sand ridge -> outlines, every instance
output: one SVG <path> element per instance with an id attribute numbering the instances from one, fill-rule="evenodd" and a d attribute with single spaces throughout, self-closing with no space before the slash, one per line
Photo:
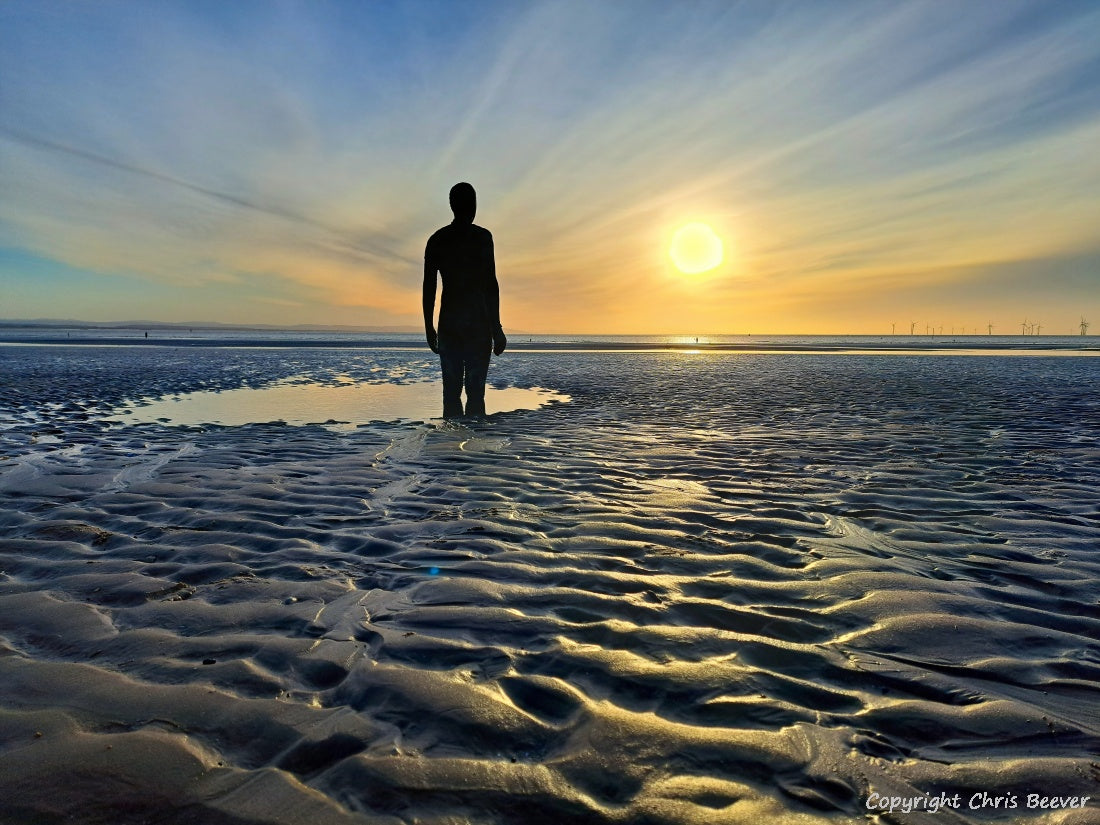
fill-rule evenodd
<path id="1" fill-rule="evenodd" d="M 1100 427 L 1094 359 L 935 358 L 655 353 L 515 354 L 506 367 L 507 381 L 569 393 L 572 402 L 476 422 L 375 425 L 346 432 L 276 425 L 194 428 L 105 424 L 106 413 L 126 397 L 256 385 L 295 375 L 394 379 L 409 353 L 189 351 L 164 364 L 158 351 L 81 349 L 67 356 L 6 347 L 2 369 L 17 393 L 5 402 L 0 487 L 0 821 L 175 822 L 864 822 L 868 793 L 1094 794 L 1100 789 L 1098 547 Z M 882 821 L 983 822 L 981 812 L 945 811 Z M 1090 811 L 1016 812 L 1021 821 L 1086 822 Z"/>

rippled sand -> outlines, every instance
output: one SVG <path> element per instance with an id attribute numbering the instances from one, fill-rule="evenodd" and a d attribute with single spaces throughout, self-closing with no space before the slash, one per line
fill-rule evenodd
<path id="1" fill-rule="evenodd" d="M 169 427 L 105 422 L 126 399 L 265 384 L 298 375 L 322 382 L 424 380 L 436 368 L 412 352 L 4 348 L 0 362 L 0 821 L 138 823 L 789 823 L 866 821 L 868 795 L 961 794 L 963 809 L 879 817 L 878 822 L 1097 822 L 1100 793 L 1100 359 L 640 353 L 509 353 L 493 364 L 493 383 L 556 389 L 573 400 L 476 422 L 380 423 L 340 432 L 320 426 Z M 1029 793 L 1093 796 L 1088 809 L 1027 810 Z M 966 808 L 978 792 L 1019 798 L 1016 811 Z"/>

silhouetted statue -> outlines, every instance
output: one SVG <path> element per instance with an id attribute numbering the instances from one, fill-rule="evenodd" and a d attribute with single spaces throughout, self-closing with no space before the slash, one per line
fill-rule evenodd
<path id="1" fill-rule="evenodd" d="M 464 386 L 466 393 L 465 416 L 485 415 L 485 385 L 492 351 L 499 355 L 505 350 L 507 341 L 501 326 L 499 314 L 499 286 L 496 278 L 493 239 L 489 231 L 472 223 L 476 210 L 476 192 L 469 183 L 461 182 L 452 187 L 449 197 L 454 220 L 434 233 L 426 244 L 423 289 L 423 309 L 427 343 L 440 357 L 443 384 L 444 418 L 463 416 L 461 393 Z M 438 332 L 433 324 L 437 271 L 442 279 Z"/>

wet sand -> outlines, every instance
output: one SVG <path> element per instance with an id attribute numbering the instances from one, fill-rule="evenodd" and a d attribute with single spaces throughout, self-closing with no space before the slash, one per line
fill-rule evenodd
<path id="1" fill-rule="evenodd" d="M 650 823 L 989 822 L 1094 823 L 1100 815 L 1100 408 L 1098 359 L 704 353 L 506 353 L 489 375 L 497 386 L 553 388 L 570 402 L 498 414 L 483 422 L 379 422 L 340 431 L 318 425 L 175 426 L 110 422 L 113 413 L 138 398 L 268 385 L 300 376 L 322 384 L 430 380 L 435 365 L 407 350 L 2 347 L 0 355 L 0 821 L 7 823 Z M 960 808 L 887 814 L 867 805 L 879 797 L 924 798 L 959 795 Z M 1086 808 L 1028 809 L 1028 794 L 1092 797 Z M 1017 808 L 969 807 L 979 793 L 1016 799 Z"/>

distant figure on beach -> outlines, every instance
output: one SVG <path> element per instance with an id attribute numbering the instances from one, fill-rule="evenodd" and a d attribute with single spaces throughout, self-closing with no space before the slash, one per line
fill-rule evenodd
<path id="1" fill-rule="evenodd" d="M 493 239 L 489 231 L 472 223 L 476 210 L 476 192 L 470 183 L 461 182 L 451 188 L 449 198 L 454 220 L 434 233 L 426 244 L 423 289 L 423 309 L 427 342 L 430 348 L 440 356 L 443 387 L 443 418 L 485 415 L 485 387 L 491 354 L 503 354 L 507 342 L 499 318 L 499 287 L 496 277 Z M 437 271 L 442 279 L 438 332 L 433 322 Z M 465 411 L 460 397 L 464 387 L 466 394 Z"/>

